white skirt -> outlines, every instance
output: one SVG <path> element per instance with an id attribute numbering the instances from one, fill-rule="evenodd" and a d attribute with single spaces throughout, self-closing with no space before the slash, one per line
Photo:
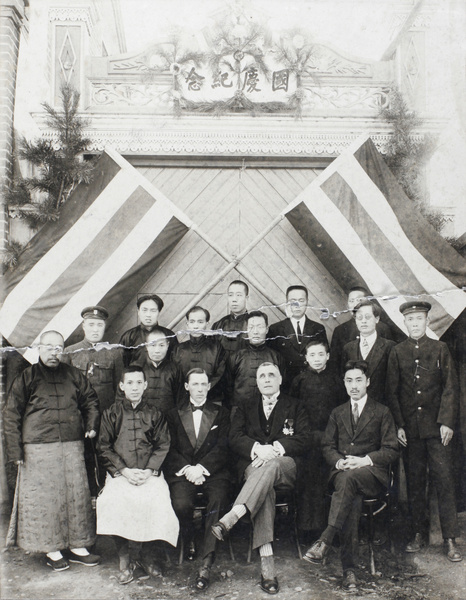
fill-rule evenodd
<path id="1" fill-rule="evenodd" d="M 142 486 L 131 485 L 124 476 L 112 478 L 108 473 L 105 486 L 97 499 L 97 535 L 116 535 L 133 541 L 142 542 L 163 540 L 176 547 L 179 531 L 179 522 L 172 507 L 168 485 L 165 480 L 163 475 L 150 477 Z"/>

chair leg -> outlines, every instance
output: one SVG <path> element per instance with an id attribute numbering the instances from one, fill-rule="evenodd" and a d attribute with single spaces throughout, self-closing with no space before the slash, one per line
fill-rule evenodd
<path id="1" fill-rule="evenodd" d="M 370 557 L 370 569 L 371 575 L 375 575 L 376 571 L 375 566 L 375 561 L 373 544 L 374 536 L 374 527 L 373 508 L 370 504 L 368 508 L 369 532 L 369 539 L 368 541 Z"/>
<path id="2" fill-rule="evenodd" d="M 230 557 L 232 561 L 235 561 L 235 557 L 231 540 L 231 535 L 228 535 L 228 543 L 229 547 Z"/>
<path id="3" fill-rule="evenodd" d="M 179 540 L 179 544 L 180 548 L 178 564 L 181 565 L 183 564 L 184 560 L 184 537 L 180 531 Z"/>
<path id="4" fill-rule="evenodd" d="M 247 556 L 247 563 L 251 563 L 252 555 L 253 534 L 253 528 L 252 523 L 251 523 L 249 535 L 248 551 Z"/>
<path id="5" fill-rule="evenodd" d="M 293 521 L 294 531 L 295 541 L 298 553 L 298 556 L 301 561 L 303 557 L 300 545 L 298 529 L 297 524 L 297 512 L 296 508 L 294 508 L 293 517 Z"/>

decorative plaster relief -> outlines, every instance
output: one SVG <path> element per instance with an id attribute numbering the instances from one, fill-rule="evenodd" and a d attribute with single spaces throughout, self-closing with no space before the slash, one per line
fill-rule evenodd
<path id="1" fill-rule="evenodd" d="M 73 21 L 71 22 L 81 21 L 85 23 L 88 31 L 88 34 L 91 35 L 94 24 L 90 9 L 85 7 L 51 7 L 49 10 L 49 22 L 60 21 Z"/>

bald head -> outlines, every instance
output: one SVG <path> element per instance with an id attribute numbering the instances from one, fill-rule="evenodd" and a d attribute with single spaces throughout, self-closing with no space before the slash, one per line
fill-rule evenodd
<path id="1" fill-rule="evenodd" d="M 59 366 L 59 355 L 63 353 L 64 347 L 64 338 L 58 331 L 45 331 L 40 337 L 39 344 L 39 356 L 42 363 L 46 366 L 51 368 L 55 368 Z"/>

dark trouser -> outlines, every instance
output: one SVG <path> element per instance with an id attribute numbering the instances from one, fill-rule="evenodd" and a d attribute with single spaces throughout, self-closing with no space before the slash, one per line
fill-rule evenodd
<path id="1" fill-rule="evenodd" d="M 341 558 L 343 570 L 356 567 L 357 563 L 359 547 L 358 538 L 358 529 L 362 506 L 363 496 L 376 496 L 385 488 L 367 466 L 361 468 L 337 473 L 333 478 L 332 482 L 334 487 L 329 514 L 328 524 L 341 531 Z"/>
<path id="2" fill-rule="evenodd" d="M 217 540 L 211 531 L 211 526 L 215 524 L 226 511 L 230 500 L 230 482 L 224 479 L 210 480 L 207 478 L 204 484 L 200 486 L 192 484 L 183 477 L 178 481 L 169 483 L 171 497 L 173 508 L 179 520 L 181 533 L 185 541 L 192 539 L 193 533 L 193 513 L 195 506 L 196 496 L 198 492 L 202 492 L 207 500 L 204 537 L 201 557 L 205 558 L 210 552 L 214 552 L 216 548 Z"/>
<path id="3" fill-rule="evenodd" d="M 298 468 L 298 474 L 296 482 L 298 515 L 297 516 L 298 528 L 307 531 L 315 531 L 320 533 L 325 529 L 326 523 L 326 495 L 329 469 L 327 464 L 323 457 L 320 442 L 322 436 L 322 432 L 313 432 L 315 441 L 302 462 L 302 468 Z"/>
<path id="4" fill-rule="evenodd" d="M 255 468 L 250 465 L 245 470 L 245 483 L 233 505 L 239 505 L 244 504 L 250 512 L 253 528 L 253 549 L 272 542 L 274 537 L 274 529 L 276 488 L 294 489 L 296 477 L 296 462 L 290 457 L 284 456 L 271 459 L 261 467 Z"/>
<path id="5" fill-rule="evenodd" d="M 427 466 L 436 489 L 438 498 L 439 515 L 443 538 L 455 538 L 458 534 L 458 528 L 454 482 L 452 472 L 451 447 L 442 445 L 440 438 L 429 438 L 427 439 L 408 439 L 408 444 L 406 449 L 407 459 L 407 472 L 408 494 L 414 532 L 426 534 L 428 527 L 426 490 Z"/>

